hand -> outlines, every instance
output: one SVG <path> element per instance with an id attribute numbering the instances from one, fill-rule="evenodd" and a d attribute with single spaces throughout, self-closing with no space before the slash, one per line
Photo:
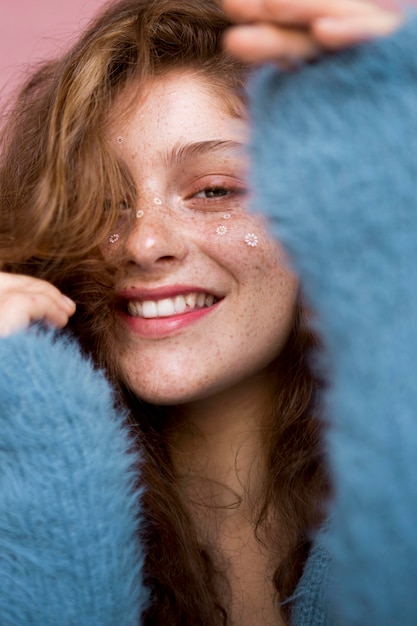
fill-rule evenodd
<path id="1" fill-rule="evenodd" d="M 27 329 L 31 323 L 39 321 L 56 328 L 63 328 L 67 323 L 69 318 L 75 311 L 75 303 L 64 295 L 53 285 L 43 280 L 23 275 L 18 275 L 0 272 L 0 336 L 7 336 L 19 330 Z"/>
<path id="2" fill-rule="evenodd" d="M 366 40 L 390 34 L 399 27 L 403 19 L 401 14 L 361 0 L 223 0 L 224 8 L 231 18 L 237 25 L 229 29 L 225 37 L 225 45 L 227 50 L 245 62 L 258 63 L 272 60 L 282 67 L 293 66 L 295 62 L 312 60 L 325 51 L 339 50 Z"/>

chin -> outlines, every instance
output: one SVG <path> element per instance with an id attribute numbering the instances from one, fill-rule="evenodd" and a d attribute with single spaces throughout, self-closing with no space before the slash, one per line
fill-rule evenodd
<path id="1" fill-rule="evenodd" d="M 155 389 L 147 387 L 145 388 L 141 385 L 132 385 L 128 384 L 129 388 L 134 392 L 137 397 L 149 404 L 160 406 L 175 406 L 179 404 L 184 404 L 196 398 L 191 394 L 185 394 L 184 389 L 180 390 L 171 388 L 163 389 L 159 387 Z"/>
<path id="2" fill-rule="evenodd" d="M 142 384 L 128 384 L 128 386 L 137 397 L 151 405 L 164 406 L 176 406 L 200 401 L 210 397 L 216 394 L 216 390 L 211 388 L 202 388 L 201 384 L 193 388 L 184 388 L 182 384 L 161 386 L 156 387 L 153 385 L 144 385 L 142 380 Z"/>

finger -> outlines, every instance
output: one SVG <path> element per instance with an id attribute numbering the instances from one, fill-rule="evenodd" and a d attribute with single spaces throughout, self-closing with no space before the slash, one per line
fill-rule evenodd
<path id="1" fill-rule="evenodd" d="M 343 17 L 351 15 L 358 15 L 371 14 L 383 10 L 375 4 L 358 0 L 257 0 L 223 0 L 224 9 L 235 22 L 273 22 L 283 25 L 307 25 L 312 21 L 320 17 Z"/>
<path id="2" fill-rule="evenodd" d="M 6 289 L 13 289 L 25 291 L 25 290 L 35 292 L 48 292 L 52 295 L 54 293 L 59 296 L 62 293 L 52 284 L 45 280 L 22 274 L 14 274 L 6 272 L 0 272 L 0 292 L 2 292 Z"/>
<path id="3" fill-rule="evenodd" d="M 64 308 L 58 306 L 54 300 L 43 294 L 29 294 L 16 292 L 3 297 L 0 303 L 0 336 L 7 336 L 17 331 L 27 329 L 33 322 L 41 322 L 48 326 L 56 328 L 62 328 L 68 323 L 69 315 L 68 311 Z"/>
<path id="4" fill-rule="evenodd" d="M 267 24 L 261 24 L 254 26 L 248 25 L 229 28 L 224 38 L 224 45 L 229 52 L 243 61 L 256 64 L 267 61 L 272 61 L 285 66 L 296 61 L 305 61 L 315 59 L 320 53 L 320 49 L 315 40 L 307 31 L 286 28 L 284 29 Z"/>
<path id="5" fill-rule="evenodd" d="M 331 18 L 322 18 L 314 22 L 312 30 L 314 36 L 319 44 L 324 48 L 330 50 L 337 50 L 374 38 L 388 35 L 395 31 L 401 24 L 403 19 L 399 14 L 386 12 L 371 16 L 358 16 L 341 19 Z"/>
<path id="6" fill-rule="evenodd" d="M 43 294 L 55 301 L 57 306 L 64 308 L 70 315 L 74 313 L 76 307 L 75 303 L 52 284 L 47 281 L 29 276 L 20 274 L 13 274 L 4 272 L 0 272 L 0 297 L 9 293 L 20 292 L 30 294 Z"/>

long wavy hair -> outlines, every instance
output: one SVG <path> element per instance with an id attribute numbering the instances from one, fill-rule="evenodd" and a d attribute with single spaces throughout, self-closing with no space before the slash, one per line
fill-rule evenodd
<path id="1" fill-rule="evenodd" d="M 0 165 L 0 252 L 2 269 L 30 274 L 53 282 L 78 303 L 69 328 L 98 366 L 106 370 L 116 389 L 116 401 L 130 408 L 132 431 L 143 450 L 141 480 L 147 486 L 142 503 L 147 518 L 142 538 L 148 548 L 144 574 L 153 599 L 143 617 L 144 624 L 205 625 L 228 624 L 227 601 L 220 585 L 214 546 L 204 544 L 182 498 L 169 447 L 174 424 L 167 409 L 147 405 L 131 395 L 118 374 L 111 336 L 114 267 L 105 263 L 99 247 L 112 228 L 120 201 L 135 202 L 136 190 L 129 172 L 108 138 L 108 119 L 117 98 L 127 85 L 136 84 L 173 69 L 191 70 L 203 75 L 232 107 L 244 101 L 244 82 L 248 68 L 225 54 L 220 41 L 229 23 L 216 0 L 120 0 L 108 4 L 66 54 L 37 68 L 20 91 L 8 119 L 2 125 Z M 257 535 L 277 557 L 273 580 L 279 599 L 288 598 L 294 590 L 310 548 L 310 531 L 320 523 L 327 482 L 323 468 L 317 400 L 320 383 L 312 372 L 308 356 L 316 343 L 299 305 L 291 334 L 275 365 L 276 390 L 263 443 L 267 469 L 256 525 Z M 281 537 L 277 537 L 273 521 L 279 511 Z M 280 544 L 287 546 L 283 556 Z"/>

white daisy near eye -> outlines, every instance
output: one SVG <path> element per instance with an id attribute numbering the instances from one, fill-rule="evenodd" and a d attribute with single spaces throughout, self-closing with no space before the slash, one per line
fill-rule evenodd
<path id="1" fill-rule="evenodd" d="M 223 219 L 228 220 L 231 218 L 231 215 L 227 213 L 223 215 Z"/>
<path id="2" fill-rule="evenodd" d="M 248 246 L 255 247 L 258 245 L 258 238 L 256 234 L 252 233 L 248 233 L 247 235 L 246 233 L 244 240 Z"/>
<path id="3" fill-rule="evenodd" d="M 162 205 L 162 200 L 160 198 L 156 197 L 153 200 L 154 204 L 158 205 Z"/>
<path id="4" fill-rule="evenodd" d="M 116 243 L 119 239 L 119 234 L 115 233 L 110 236 L 108 240 L 110 244 Z"/>
<path id="5" fill-rule="evenodd" d="M 117 137 L 117 142 L 118 144 L 122 144 L 124 140 L 124 137 L 120 135 L 120 136 Z"/>
<path id="6" fill-rule="evenodd" d="M 136 218 L 140 219 L 141 218 L 143 217 L 144 213 L 144 211 L 142 210 L 138 210 L 136 213 Z"/>
<path id="7" fill-rule="evenodd" d="M 220 235 L 221 236 L 225 235 L 227 232 L 227 227 L 223 225 L 216 227 L 216 234 Z"/>

